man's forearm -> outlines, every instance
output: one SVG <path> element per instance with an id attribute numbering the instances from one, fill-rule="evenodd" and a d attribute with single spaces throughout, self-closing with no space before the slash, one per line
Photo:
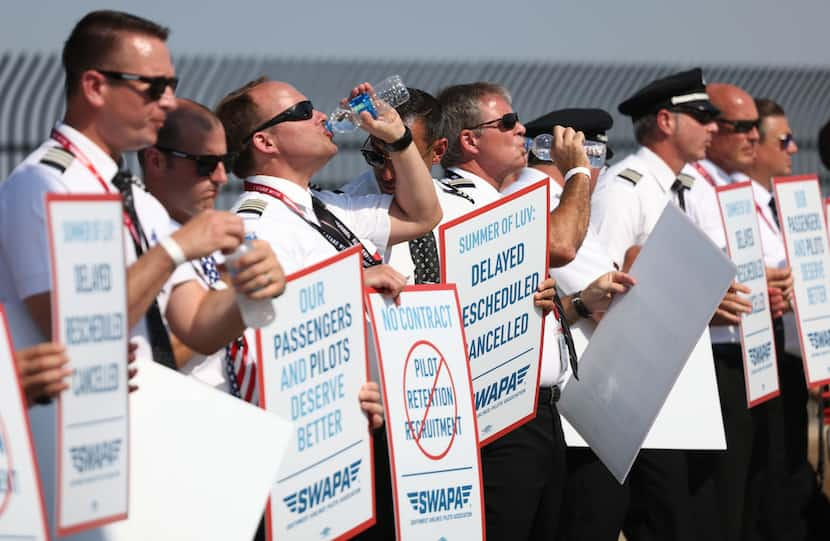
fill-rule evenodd
<path id="1" fill-rule="evenodd" d="M 590 179 L 585 175 L 577 175 L 566 183 L 561 197 L 559 206 L 551 212 L 549 223 L 549 235 L 550 265 L 554 267 L 564 266 L 573 260 L 584 239 L 590 219 Z"/>
<path id="2" fill-rule="evenodd" d="M 170 276 L 175 268 L 172 260 L 162 247 L 157 245 L 152 248 L 145 253 L 127 269 L 127 301 L 129 328 L 133 326 L 143 317 Z"/>
<path id="3" fill-rule="evenodd" d="M 185 345 L 202 354 L 208 355 L 225 346 L 244 332 L 245 327 L 236 303 L 236 291 L 232 288 L 220 290 L 211 290 L 204 292 L 195 308 L 186 315 L 181 312 L 171 316 L 170 310 L 184 309 L 182 305 L 174 306 L 176 290 L 171 298 L 171 303 L 168 307 L 168 321 L 172 331 Z M 200 288 L 195 283 L 182 285 L 177 288 Z M 192 291 L 183 293 L 192 295 Z"/>
<path id="4" fill-rule="evenodd" d="M 415 145 L 412 144 L 403 151 L 393 154 L 391 158 L 397 177 L 394 203 L 400 211 L 400 219 L 419 229 L 421 234 L 431 231 L 440 221 L 442 214 L 430 173 L 419 154 Z M 399 235 L 393 234 L 392 243 L 410 239 L 394 238 Z"/>

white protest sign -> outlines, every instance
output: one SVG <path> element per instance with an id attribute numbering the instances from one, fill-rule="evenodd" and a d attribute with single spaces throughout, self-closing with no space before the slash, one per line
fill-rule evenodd
<path id="1" fill-rule="evenodd" d="M 0 539 L 35 541 L 45 541 L 49 539 L 44 504 L 40 486 L 40 478 L 35 457 L 25 398 L 22 392 L 14 359 L 11 339 L 4 309 L 0 304 Z"/>
<path id="2" fill-rule="evenodd" d="M 475 398 L 481 444 L 485 445 L 535 417 L 541 361 L 544 318 L 540 309 L 534 306 L 533 296 L 539 283 L 547 275 L 548 253 L 549 186 L 546 179 L 445 224 L 439 226 L 442 274 L 442 283 L 456 283 L 461 303 Z"/>
<path id="3" fill-rule="evenodd" d="M 811 386 L 823 385 L 830 382 L 830 299 L 827 294 L 830 287 L 830 258 L 828 254 L 828 238 L 818 180 L 816 176 L 793 176 L 773 179 L 778 214 L 784 239 L 788 262 L 792 270 L 794 288 L 793 307 L 797 324 L 807 384 Z"/>
<path id="4" fill-rule="evenodd" d="M 716 189 L 730 257 L 737 269 L 736 281 L 750 288 L 753 312 L 742 316 L 740 328 L 748 408 L 753 407 L 779 395 L 778 367 L 766 279 L 766 272 L 759 228 L 751 182 L 747 181 L 718 187 Z"/>
<path id="5" fill-rule="evenodd" d="M 274 301 L 278 316 L 273 323 L 257 332 L 262 407 L 294 422 L 295 430 L 271 493 L 265 519 L 270 539 L 332 539 L 351 536 L 375 524 L 372 447 L 367 418 L 360 408 L 358 392 L 369 376 L 368 368 L 361 252 L 358 246 L 289 276 L 284 293 Z"/>
<path id="6" fill-rule="evenodd" d="M 654 449 L 725 450 L 726 444 L 713 358 L 710 335 L 706 328 L 695 346 L 643 443 L 641 448 Z M 581 358 L 594 331 L 593 323 L 581 320 L 571 328 L 577 354 Z M 573 447 L 588 447 L 587 443 L 563 416 L 562 419 L 563 430 L 567 445 Z"/>
<path id="7" fill-rule="evenodd" d="M 277 416 L 149 360 L 138 359 L 138 374 L 133 381 L 140 388 L 130 395 L 130 468 L 131 474 L 129 519 L 63 537 L 60 541 L 124 541 L 147 540 L 206 541 L 248 540 L 254 536 L 291 432 L 291 424 Z M 30 412 L 40 465 L 46 502 L 52 506 L 50 520 L 54 518 L 55 474 L 55 430 L 56 406 L 34 407 Z"/>
<path id="8" fill-rule="evenodd" d="M 735 266 L 674 204 L 666 206 L 630 271 L 638 283 L 624 295 L 617 296 L 594 333 L 580 362 L 580 380 L 571 378 L 565 388 L 559 403 L 559 411 L 576 429 L 617 479 L 623 482 L 644 441 L 713 314 L 735 275 Z M 706 393 L 696 388 L 684 407 L 693 412 L 706 394 L 718 400 L 715 386 Z"/>
<path id="9" fill-rule="evenodd" d="M 375 291 L 368 294 L 371 321 L 378 346 L 379 365 L 385 401 L 386 425 L 392 471 L 397 539 L 401 541 L 421 539 L 467 540 L 484 538 L 484 507 L 476 420 L 470 375 L 458 298 L 454 284 L 409 286 L 400 295 L 399 304 Z"/>
<path id="10" fill-rule="evenodd" d="M 57 448 L 58 486 L 56 527 L 58 535 L 67 535 L 126 518 L 128 509 L 129 461 L 129 434 L 127 370 L 127 342 L 128 336 L 126 276 L 123 235 L 121 198 L 116 195 L 69 195 L 47 194 L 46 204 L 51 256 L 52 284 L 52 328 L 54 340 L 65 345 L 72 372 L 71 387 L 58 398 Z"/>

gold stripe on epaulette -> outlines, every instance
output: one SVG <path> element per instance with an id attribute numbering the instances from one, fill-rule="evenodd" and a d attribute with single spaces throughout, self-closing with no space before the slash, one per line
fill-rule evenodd
<path id="1" fill-rule="evenodd" d="M 262 215 L 268 204 L 268 202 L 264 200 L 258 199 L 250 199 L 243 202 L 236 211 L 237 214 L 242 213 L 250 213 L 260 215 Z"/>
<path id="2" fill-rule="evenodd" d="M 691 189 L 696 179 L 692 176 L 684 173 L 679 173 L 677 178 L 686 189 Z"/>
<path id="3" fill-rule="evenodd" d="M 64 172 L 75 159 L 74 155 L 68 151 L 60 147 L 53 147 L 48 149 L 41 159 L 40 163 L 56 168 L 62 173 Z"/>
<path id="4" fill-rule="evenodd" d="M 636 185 L 642 177 L 643 175 L 635 170 L 628 168 L 618 173 L 618 177 L 622 178 L 630 182 L 634 185 Z"/>

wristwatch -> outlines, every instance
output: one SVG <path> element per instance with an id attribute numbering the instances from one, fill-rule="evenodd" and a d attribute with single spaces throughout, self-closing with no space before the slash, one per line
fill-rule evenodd
<path id="1" fill-rule="evenodd" d="M 405 150 L 411 144 L 413 140 L 411 131 L 409 127 L 405 125 L 405 131 L 403 135 L 398 139 L 390 143 L 385 143 L 385 149 L 389 152 L 399 152 Z"/>
<path id="2" fill-rule="evenodd" d="M 592 316 L 592 312 L 586 306 L 581 297 L 581 289 L 572 297 L 571 302 L 575 310 L 581 318 L 589 318 Z"/>

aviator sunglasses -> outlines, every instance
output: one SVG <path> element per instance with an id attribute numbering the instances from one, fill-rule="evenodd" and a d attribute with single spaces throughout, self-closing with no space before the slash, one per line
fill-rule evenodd
<path id="1" fill-rule="evenodd" d="M 735 133 L 748 133 L 754 129 L 759 129 L 761 122 L 760 118 L 752 120 L 731 120 L 723 118 L 718 118 L 716 122 L 730 126 Z"/>
<path id="2" fill-rule="evenodd" d="M 700 109 L 693 107 L 676 106 L 670 109 L 671 111 L 685 114 L 691 117 L 700 124 L 704 125 L 714 121 L 718 120 L 719 112 L 705 109 Z"/>
<path id="3" fill-rule="evenodd" d="M 518 113 L 512 112 L 506 114 L 499 118 L 481 123 L 472 127 L 464 128 L 472 130 L 491 127 L 496 127 L 501 131 L 505 132 L 513 129 L 519 121 Z"/>
<path id="4" fill-rule="evenodd" d="M 237 157 L 237 153 L 228 153 L 224 155 L 195 155 L 169 148 L 156 145 L 157 149 L 163 152 L 179 158 L 190 160 L 195 162 L 197 167 L 197 172 L 200 177 L 208 177 L 213 173 L 220 162 L 224 165 L 226 172 L 231 171 L 235 163 Z"/>
<path id="5" fill-rule="evenodd" d="M 796 142 L 792 133 L 786 133 L 778 136 L 778 140 L 780 145 L 781 150 L 786 150 L 791 144 Z"/>
<path id="6" fill-rule="evenodd" d="M 314 109 L 312 102 L 308 100 L 304 100 L 297 103 L 255 128 L 248 136 L 243 139 L 242 143 L 244 144 L 251 140 L 256 133 L 264 130 L 283 122 L 290 122 L 307 120 L 312 117 Z"/>
<path id="7" fill-rule="evenodd" d="M 115 71 L 99 70 L 95 70 L 109 79 L 121 81 L 139 81 L 149 84 L 145 92 L 148 98 L 152 101 L 158 101 L 163 95 L 168 86 L 174 93 L 179 83 L 178 77 L 167 77 L 161 76 L 153 77 Z"/>

